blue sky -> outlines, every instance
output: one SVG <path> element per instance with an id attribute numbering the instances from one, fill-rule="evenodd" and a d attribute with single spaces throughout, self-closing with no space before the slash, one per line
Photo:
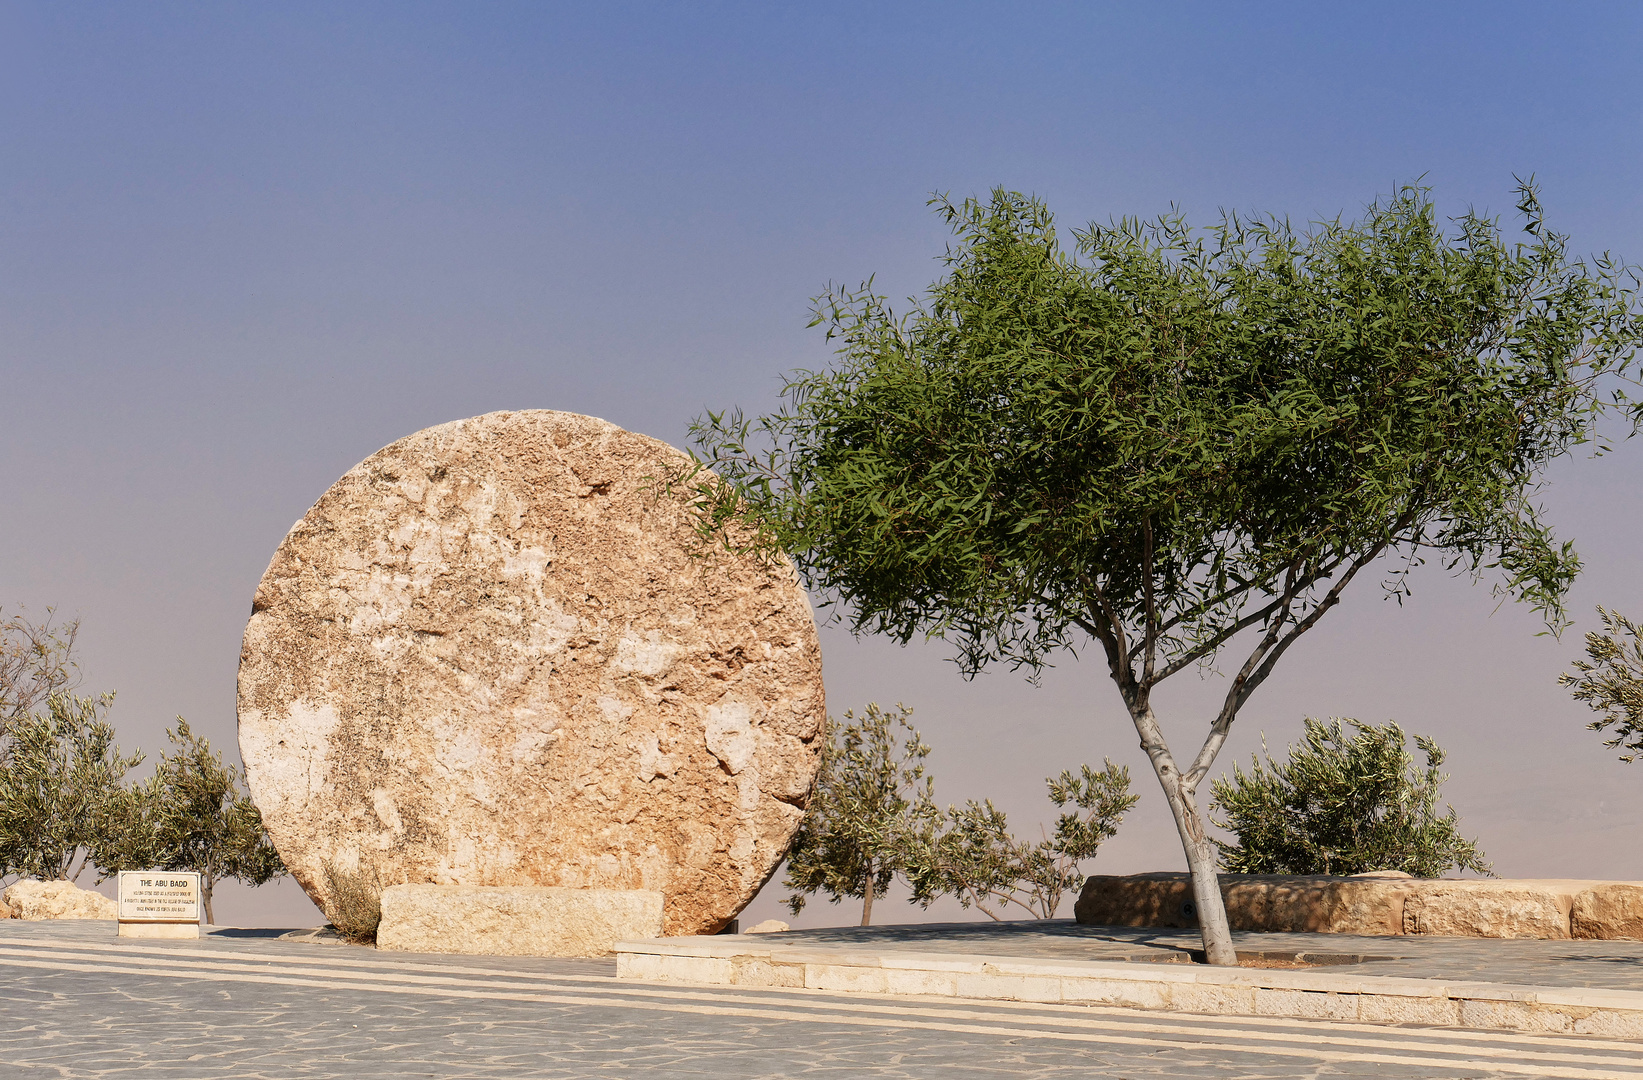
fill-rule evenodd
<path id="1" fill-rule="evenodd" d="M 281 535 L 338 475 L 384 444 L 427 425 L 506 407 L 583 411 L 681 445 L 691 418 L 709 407 L 773 405 L 782 370 L 827 363 L 829 347 L 807 324 L 810 296 L 872 275 L 892 297 L 918 292 L 935 276 L 945 234 L 924 203 L 933 190 L 968 196 L 999 184 L 1045 197 L 1064 225 L 1179 208 L 1204 223 L 1223 207 L 1311 218 L 1349 214 L 1395 185 L 1424 177 L 1443 207 L 1511 215 L 1513 175 L 1537 175 L 1551 220 L 1582 251 L 1609 249 L 1643 262 L 1642 9 L 1624 4 L 765 4 L 0 4 L 0 606 L 57 607 L 84 620 L 86 689 L 119 689 L 114 719 L 128 740 L 153 748 L 175 713 L 232 748 L 235 660 L 252 589 Z M 1229 754 L 1294 738 L 1306 713 L 1398 720 L 1452 749 L 1450 795 L 1505 874 L 1643 877 L 1643 858 L 1627 826 L 1643 814 L 1643 775 L 1612 760 L 1554 681 L 1579 644 L 1536 637 L 1531 615 L 1497 607 L 1488 590 L 1427 573 L 1401 610 L 1368 587 L 1298 648 L 1247 710 Z M 1004 673 L 965 686 L 930 645 L 900 650 L 827 632 L 829 702 L 908 701 L 935 747 L 941 798 L 995 797 L 1027 828 L 1048 816 L 1039 778 L 1082 759 L 1131 761 L 1143 802 L 1104 858 L 1110 869 L 1172 868 L 1181 862 L 1162 802 L 1099 672 L 1066 663 L 1037 690 Z M 1589 562 L 1573 603 L 1583 621 L 1598 601 L 1643 614 L 1635 563 L 1643 496 L 1634 444 L 1609 459 L 1561 468 L 1546 501 Z M 291 892 L 242 900 L 241 919 L 311 918 Z M 1191 733 L 1210 685 L 1177 691 L 1179 739 Z"/>

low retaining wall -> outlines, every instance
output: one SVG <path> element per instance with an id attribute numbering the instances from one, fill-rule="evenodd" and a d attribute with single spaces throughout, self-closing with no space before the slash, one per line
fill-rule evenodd
<path id="1" fill-rule="evenodd" d="M 1335 933 L 1374 936 L 1416 934 L 1500 938 L 1571 939 L 1643 939 L 1643 883 L 1588 880 L 1422 879 L 1383 873 L 1348 877 L 1221 874 L 1220 884 L 1232 930 Z M 1097 876 L 1087 879 L 1074 909 L 1077 922 L 1093 925 L 1193 928 L 1198 925 L 1187 873 L 1154 873 L 1128 876 Z"/>

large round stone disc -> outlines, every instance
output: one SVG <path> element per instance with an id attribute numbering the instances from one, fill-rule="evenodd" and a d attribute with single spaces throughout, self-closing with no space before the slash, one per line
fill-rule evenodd
<path id="1" fill-rule="evenodd" d="M 550 411 L 498 412 L 421 431 L 371 456 L 340 479 L 288 533 L 259 585 L 244 638 L 239 675 L 239 739 L 252 793 L 280 855 L 312 898 L 329 911 L 326 865 L 379 882 L 641 888 L 664 893 L 666 932 L 713 933 L 738 912 L 776 869 L 801 815 L 817 767 L 824 707 L 819 650 L 810 605 L 790 568 L 728 555 L 696 542 L 684 503 L 662 492 L 661 477 L 684 456 L 665 444 L 586 416 Z"/>

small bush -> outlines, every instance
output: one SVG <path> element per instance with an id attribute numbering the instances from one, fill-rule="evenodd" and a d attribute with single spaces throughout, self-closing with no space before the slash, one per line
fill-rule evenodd
<path id="1" fill-rule="evenodd" d="M 1566 673 L 1559 677 L 1559 684 L 1572 687 L 1574 700 L 1584 702 L 1600 716 L 1588 724 L 1589 729 L 1610 732 L 1613 736 L 1604 741 L 1606 748 L 1620 750 L 1621 761 L 1632 762 L 1643 757 L 1643 641 L 1637 625 L 1625 617 L 1599 606 L 1597 610 L 1607 632 L 1586 634 L 1587 660 L 1574 661 L 1575 673 Z"/>
<path id="2" fill-rule="evenodd" d="M 847 897 L 863 899 L 861 925 L 870 925 L 873 906 L 898 876 L 906 880 L 912 873 L 919 853 L 931 845 L 940 817 L 924 762 L 931 751 L 909 722 L 913 710 L 901 704 L 888 711 L 871 702 L 859 718 L 850 710 L 841 725 L 829 719 L 822 748 L 821 764 L 808 801 L 807 810 L 789 850 L 784 883 L 791 892 L 786 903 L 795 915 L 802 911 L 810 894 L 826 892 L 834 904 Z"/>
<path id="3" fill-rule="evenodd" d="M 1475 841 L 1460 837 L 1453 806 L 1441 817 L 1436 810 L 1440 787 L 1449 778 L 1438 770 L 1445 753 L 1429 737 L 1413 736 L 1427 763 L 1419 769 L 1405 745 L 1405 732 L 1394 722 L 1379 727 L 1345 719 L 1356 733 L 1348 736 L 1339 718 L 1325 722 L 1307 717 L 1302 742 L 1284 763 L 1255 759 L 1249 774 L 1235 766 L 1233 778 L 1214 781 L 1211 820 L 1237 835 L 1235 845 L 1216 840 L 1223 869 L 1230 872 L 1347 875 L 1379 870 L 1400 870 L 1417 877 L 1438 877 L 1451 868 L 1492 873 Z"/>
<path id="4" fill-rule="evenodd" d="M 1053 834 L 1033 843 L 1017 838 L 1010 831 L 1005 814 L 987 800 L 981 803 L 971 800 L 962 808 L 949 806 L 946 826 L 920 861 L 913 877 L 915 899 L 926 906 L 942 893 L 954 895 L 967 910 L 972 904 L 995 920 L 1001 920 L 1011 905 L 1040 919 L 1054 918 L 1063 896 L 1076 894 L 1086 880 L 1080 863 L 1095 858 L 1102 843 L 1114 835 L 1124 816 L 1139 798 L 1130 791 L 1129 771 L 1108 761 L 1101 772 L 1083 764 L 1079 775 L 1064 770 L 1059 777 L 1045 779 L 1052 800 L 1061 811 Z"/>
<path id="5" fill-rule="evenodd" d="M 380 901 L 381 887 L 377 875 L 373 872 L 343 870 L 326 861 L 322 863 L 327 899 L 326 912 L 334 929 L 344 938 L 356 944 L 374 944 L 381 915 Z"/>

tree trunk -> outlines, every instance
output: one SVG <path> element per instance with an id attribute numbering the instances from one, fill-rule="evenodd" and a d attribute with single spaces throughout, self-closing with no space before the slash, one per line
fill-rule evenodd
<path id="1" fill-rule="evenodd" d="M 1150 706 L 1145 705 L 1132 711 L 1132 719 L 1141 738 L 1141 745 L 1152 763 L 1175 821 L 1190 871 L 1194 906 L 1208 964 L 1234 966 L 1238 963 L 1216 871 L 1216 857 L 1213 845 L 1207 835 L 1194 792 L 1187 791 Z"/>
<path id="2" fill-rule="evenodd" d="M 867 867 L 864 890 L 864 901 L 860 926 L 870 926 L 871 911 L 874 899 L 874 867 L 870 860 Z"/>
<path id="3" fill-rule="evenodd" d="M 202 874 L 201 881 L 201 892 L 205 915 L 205 921 L 207 925 L 215 925 L 212 909 L 212 903 L 213 881 Z"/>
<path id="4" fill-rule="evenodd" d="M 1239 961 L 1230 934 L 1230 927 L 1218 881 L 1215 849 L 1205 833 L 1201 814 L 1194 800 L 1189 799 L 1176 816 L 1191 876 L 1195 909 L 1208 963 L 1236 967 Z"/>

